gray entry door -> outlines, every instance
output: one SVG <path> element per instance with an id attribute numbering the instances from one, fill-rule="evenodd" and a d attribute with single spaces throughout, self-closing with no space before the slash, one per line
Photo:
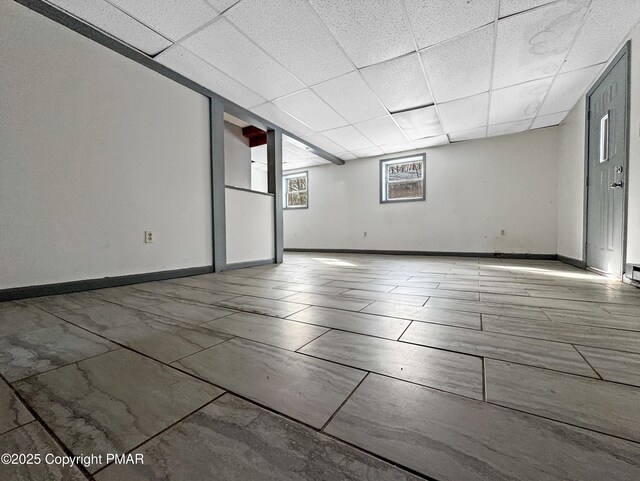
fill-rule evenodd
<path id="1" fill-rule="evenodd" d="M 587 266 L 607 274 L 623 275 L 624 249 L 628 120 L 627 113 L 628 91 L 628 51 L 626 46 L 587 96 L 588 116 L 587 231 Z"/>

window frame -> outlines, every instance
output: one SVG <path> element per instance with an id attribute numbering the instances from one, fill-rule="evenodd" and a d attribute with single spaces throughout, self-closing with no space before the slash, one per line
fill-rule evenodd
<path id="1" fill-rule="evenodd" d="M 423 153 L 414 155 L 384 159 L 380 159 L 379 172 L 379 198 L 380 204 L 390 204 L 408 202 L 426 201 L 426 154 Z M 410 159 L 415 159 L 416 162 L 422 162 L 422 197 L 394 199 L 388 199 L 388 184 L 389 182 L 386 177 L 386 166 L 391 163 L 402 163 L 410 161 Z"/>
<path id="2" fill-rule="evenodd" d="M 309 209 L 309 179 L 308 170 L 305 171 L 293 172 L 282 175 L 283 188 L 283 210 L 294 210 Z M 306 177 L 306 185 L 307 201 L 305 206 L 288 206 L 288 194 L 287 179 L 295 177 L 302 177 L 302 176 Z"/>

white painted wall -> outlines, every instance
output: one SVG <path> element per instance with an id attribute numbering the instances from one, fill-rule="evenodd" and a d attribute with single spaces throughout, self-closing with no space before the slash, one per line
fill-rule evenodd
<path id="1" fill-rule="evenodd" d="M 268 189 L 268 174 L 264 165 L 256 162 L 251 163 L 251 189 L 255 191 L 267 193 Z"/>
<path id="2" fill-rule="evenodd" d="M 309 208 L 305 210 L 286 210 L 284 214 L 285 248 L 317 248 L 520 253 L 555 254 L 557 243 L 557 176 L 558 128 L 550 128 L 525 133 L 454 144 L 426 150 L 426 202 L 379 204 L 379 159 L 399 157 L 395 155 L 350 161 L 344 166 L 331 165 L 309 168 Z M 499 234 L 505 228 L 505 237 Z"/>
<path id="3" fill-rule="evenodd" d="M 269 259 L 274 257 L 275 248 L 274 243 L 274 196 L 228 188 L 226 188 L 226 238 L 227 264 Z"/>
<path id="4" fill-rule="evenodd" d="M 558 254 L 583 260 L 582 245 L 584 241 L 583 223 L 584 215 L 583 201 L 584 195 L 584 168 L 585 116 L 586 101 L 583 97 L 560 127 L 559 190 L 558 234 Z M 629 162 L 628 173 L 627 263 L 640 264 L 640 59 L 636 52 L 640 47 L 640 26 L 630 34 L 631 46 L 630 124 Z"/>
<path id="5" fill-rule="evenodd" d="M 242 188 L 251 189 L 251 152 L 248 139 L 243 136 L 241 128 L 225 121 L 224 126 L 225 169 L 225 184 Z"/>
<path id="6" fill-rule="evenodd" d="M 585 151 L 584 141 L 585 125 L 585 102 L 579 102 L 565 119 L 559 127 L 559 149 L 557 174 L 558 178 L 558 237 L 557 254 L 579 260 L 583 260 L 584 240 L 584 173 Z"/>
<path id="7" fill-rule="evenodd" d="M 208 265 L 212 264 L 209 152 L 209 124 L 207 99 L 9 0 L 0 1 L 0 289 Z M 155 243 L 143 244 L 144 230 L 154 230 Z"/>

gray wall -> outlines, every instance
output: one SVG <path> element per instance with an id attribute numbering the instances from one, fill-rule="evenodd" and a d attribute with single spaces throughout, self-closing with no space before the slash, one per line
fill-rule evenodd
<path id="1" fill-rule="evenodd" d="M 583 97 L 560 126 L 560 143 L 561 147 L 558 168 L 560 208 L 558 218 L 558 253 L 573 258 L 583 260 L 583 246 L 585 241 L 584 224 L 584 189 L 585 115 L 586 101 Z M 640 27 L 636 27 L 629 37 L 631 41 L 630 128 L 628 178 L 627 263 L 640 264 L 640 91 L 640 57 L 637 50 L 640 45 Z"/>

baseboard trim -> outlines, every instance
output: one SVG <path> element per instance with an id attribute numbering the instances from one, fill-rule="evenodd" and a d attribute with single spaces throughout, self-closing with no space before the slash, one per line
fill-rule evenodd
<path id="1" fill-rule="evenodd" d="M 259 266 L 272 264 L 276 263 L 274 257 L 269 259 L 255 260 L 249 261 L 245 261 L 227 264 L 225 266 L 222 270 L 223 271 L 239 269 Z"/>
<path id="2" fill-rule="evenodd" d="M 367 254 L 390 255 L 425 256 L 475 257 L 488 258 L 519 259 L 550 260 L 557 260 L 556 254 L 511 253 L 483 252 L 458 252 L 436 251 L 414 251 L 392 250 L 347 249 L 299 248 L 285 248 L 284 252 L 309 252 L 328 253 L 351 254 Z"/>
<path id="3" fill-rule="evenodd" d="M 51 284 L 12 288 L 0 290 L 0 302 L 7 301 L 61 294 L 127 285 L 162 280 L 199 275 L 213 272 L 212 266 L 203 266 L 201 267 L 195 267 L 129 275 L 83 280 Z"/>
<path id="4" fill-rule="evenodd" d="M 568 264 L 581 269 L 586 269 L 586 263 L 585 261 L 576 259 L 558 254 L 557 256 L 557 260 L 566 264 Z"/>

